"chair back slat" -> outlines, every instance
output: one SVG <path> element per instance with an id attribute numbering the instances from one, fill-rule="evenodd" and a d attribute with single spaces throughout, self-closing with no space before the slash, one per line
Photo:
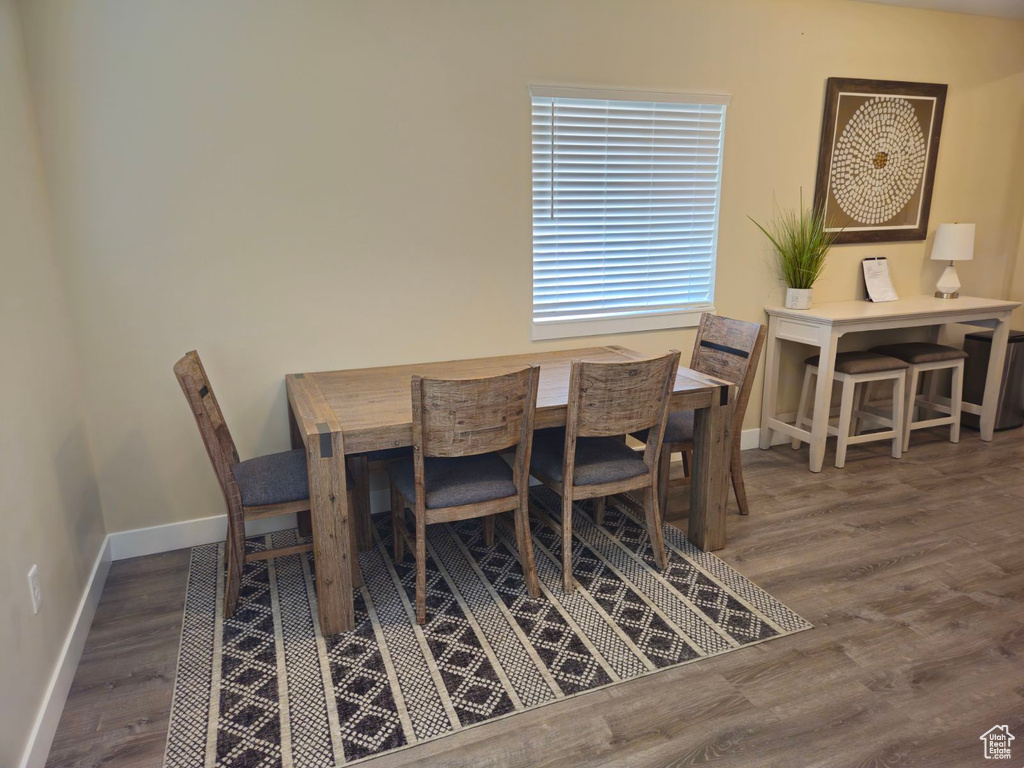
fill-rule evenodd
<path id="1" fill-rule="evenodd" d="M 576 427 L 576 435 L 582 437 L 615 436 L 638 432 L 659 425 L 662 418 L 666 396 L 666 385 L 669 375 L 674 379 L 678 365 L 679 352 L 674 352 L 665 356 L 649 360 L 608 363 L 574 361 L 569 394 L 569 411 Z"/>
<path id="2" fill-rule="evenodd" d="M 190 406 L 219 483 L 226 497 L 229 493 L 229 484 L 235 481 L 230 467 L 239 462 L 238 453 L 220 408 L 199 357 L 196 351 L 190 351 L 174 365 L 174 372 Z"/>
<path id="3" fill-rule="evenodd" d="M 739 390 L 734 409 L 734 426 L 742 424 L 751 392 L 753 380 L 765 338 L 765 327 L 759 323 L 736 320 L 715 315 L 703 313 L 690 364 L 691 369 L 734 383 Z"/>
<path id="4" fill-rule="evenodd" d="M 532 366 L 508 374 L 484 378 L 447 380 L 412 377 L 414 439 L 419 432 L 419 447 L 424 457 L 454 457 L 474 455 L 504 450 L 519 443 L 522 437 L 523 420 L 528 417 L 532 419 L 531 382 L 534 390 L 537 373 Z"/>

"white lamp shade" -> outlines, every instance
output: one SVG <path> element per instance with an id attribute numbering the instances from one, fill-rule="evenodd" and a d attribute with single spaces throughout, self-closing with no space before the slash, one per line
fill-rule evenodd
<path id="1" fill-rule="evenodd" d="M 940 224 L 937 229 L 931 255 L 931 260 L 948 261 L 973 260 L 975 231 L 976 225 L 972 223 L 953 223 L 951 224 Z"/>

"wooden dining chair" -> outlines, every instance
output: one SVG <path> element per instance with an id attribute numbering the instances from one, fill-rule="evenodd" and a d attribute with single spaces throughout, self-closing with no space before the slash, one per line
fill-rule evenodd
<path id="1" fill-rule="evenodd" d="M 742 426 L 766 332 L 761 324 L 736 320 L 703 312 L 689 366 L 693 370 L 736 384 L 739 389 L 733 412 L 730 469 L 733 488 L 741 514 L 750 514 L 742 472 L 741 453 L 741 440 Z M 683 478 L 688 478 L 692 464 L 694 421 L 694 411 L 670 412 L 666 423 L 659 474 L 658 494 L 663 515 L 667 509 L 670 480 L 670 460 L 673 453 L 682 453 Z M 634 436 L 643 441 L 647 435 L 641 433 Z M 681 479 L 678 484 L 686 483 L 687 479 Z"/>
<path id="2" fill-rule="evenodd" d="M 233 616 L 238 602 L 244 563 L 312 551 L 310 543 L 245 553 L 245 521 L 310 511 L 306 451 L 300 448 L 241 461 L 219 405 L 197 352 L 191 350 L 174 365 L 174 372 L 192 410 L 227 506 L 227 531 L 225 547 L 227 570 L 224 599 L 224 615 Z M 357 558 L 352 557 L 353 585 L 359 587 L 362 583 Z M 349 508 L 354 509 L 355 501 L 350 483 L 348 491 Z M 350 526 L 352 547 L 355 553 L 355 526 Z"/>
<path id="3" fill-rule="evenodd" d="M 432 524 L 484 517 L 485 544 L 493 545 L 495 514 L 514 511 L 516 541 L 528 594 L 536 598 L 540 593 L 535 567 L 529 521 L 529 469 L 540 367 L 531 366 L 508 374 L 476 379 L 447 380 L 412 377 L 413 457 L 389 464 L 394 555 L 397 563 L 403 559 L 405 543 L 416 553 L 416 622 L 423 625 L 426 618 L 426 527 Z M 404 522 L 406 505 L 414 510 L 415 534 L 411 537 Z M 511 468 L 499 453 L 515 447 Z"/>
<path id="4" fill-rule="evenodd" d="M 534 476 L 562 496 L 562 514 L 559 526 L 562 536 L 563 588 L 567 592 L 573 591 L 572 562 L 572 507 L 575 500 L 594 498 L 600 515 L 607 496 L 642 489 L 647 528 L 656 564 L 663 569 L 667 566 L 657 494 L 658 465 L 669 400 L 674 388 L 680 353 L 674 350 L 665 356 L 649 360 L 608 363 L 572 361 L 569 383 L 567 425 L 564 429 L 546 430 L 535 438 L 531 467 Z M 624 436 L 646 429 L 646 446 L 642 455 L 626 445 Z"/>
<path id="5" fill-rule="evenodd" d="M 703 312 L 689 368 L 732 383 L 738 388 L 733 414 L 730 471 L 732 485 L 741 515 L 750 514 L 742 472 L 741 451 L 742 427 L 766 333 L 765 327 L 759 323 L 736 320 Z M 688 476 L 692 465 L 693 431 L 693 411 L 671 413 L 667 422 L 662 458 L 669 459 L 673 452 L 684 453 L 684 476 Z M 670 462 L 666 460 L 662 466 L 659 493 L 667 507 Z"/>

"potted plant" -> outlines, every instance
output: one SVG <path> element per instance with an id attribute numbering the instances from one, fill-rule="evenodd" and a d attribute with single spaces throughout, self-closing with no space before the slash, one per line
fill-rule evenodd
<path id="1" fill-rule="evenodd" d="M 785 306 L 791 309 L 809 309 L 811 305 L 812 287 L 822 273 L 827 255 L 839 232 L 826 230 L 824 211 L 804 207 L 801 193 L 799 211 L 777 209 L 775 220 L 765 227 L 751 218 L 752 222 L 766 235 L 772 245 L 779 274 L 787 287 Z"/>

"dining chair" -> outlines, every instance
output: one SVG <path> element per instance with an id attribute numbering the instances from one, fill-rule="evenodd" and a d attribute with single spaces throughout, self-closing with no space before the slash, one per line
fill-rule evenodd
<path id="1" fill-rule="evenodd" d="M 730 473 L 735 496 L 741 515 L 750 514 L 742 471 L 741 450 L 742 426 L 766 332 L 762 324 L 736 320 L 703 312 L 700 322 L 689 367 L 693 370 L 733 383 L 738 389 L 732 420 L 732 442 L 730 458 Z M 658 495 L 662 514 L 667 510 L 669 490 L 673 484 L 670 479 L 670 460 L 673 453 L 681 453 L 683 478 L 689 477 L 692 460 L 694 421 L 694 411 L 670 412 L 666 422 L 659 473 Z M 646 440 L 646 433 L 633 435 L 641 440 Z M 682 478 L 676 485 L 687 482 Z"/>
<path id="2" fill-rule="evenodd" d="M 395 562 L 402 561 L 406 544 L 414 551 L 416 563 L 415 613 L 418 625 L 426 622 L 426 526 L 439 523 L 484 517 L 485 544 L 493 546 L 495 514 L 513 511 L 516 541 L 528 595 L 536 598 L 540 594 L 529 523 L 529 469 L 540 367 L 530 366 L 508 374 L 474 379 L 434 379 L 415 376 L 411 377 L 413 442 L 413 456 L 387 465 L 391 486 L 391 512 Z M 414 510 L 415 534 L 409 534 L 404 521 L 406 505 Z M 511 467 L 500 453 L 515 448 Z"/>
<path id="3" fill-rule="evenodd" d="M 299 449 L 261 456 L 241 461 L 218 402 L 197 352 L 189 351 L 174 366 L 174 372 L 191 408 L 227 505 L 227 531 L 225 547 L 227 570 L 224 598 L 224 615 L 229 618 L 234 615 L 239 599 L 241 580 L 245 563 L 312 551 L 312 543 L 305 543 L 245 553 L 245 525 L 247 521 L 294 513 L 309 512 L 310 508 L 306 451 Z M 362 583 L 356 552 L 355 525 L 350 527 L 353 585 L 359 587 Z M 348 488 L 349 509 L 356 508 L 351 482 Z"/>
<path id="4" fill-rule="evenodd" d="M 533 476 L 562 496 L 561 532 L 562 542 L 563 586 L 565 592 L 573 592 L 572 559 L 572 510 L 574 501 L 592 498 L 602 509 L 606 496 L 642 489 L 647 528 L 656 564 L 663 570 L 667 565 L 657 493 L 658 466 L 669 400 L 674 388 L 680 353 L 674 350 L 667 355 L 650 360 L 607 363 L 572 361 L 569 382 L 567 424 L 564 429 L 546 430 L 536 436 L 530 468 Z M 645 451 L 641 454 L 625 444 L 625 435 L 647 430 Z"/>

